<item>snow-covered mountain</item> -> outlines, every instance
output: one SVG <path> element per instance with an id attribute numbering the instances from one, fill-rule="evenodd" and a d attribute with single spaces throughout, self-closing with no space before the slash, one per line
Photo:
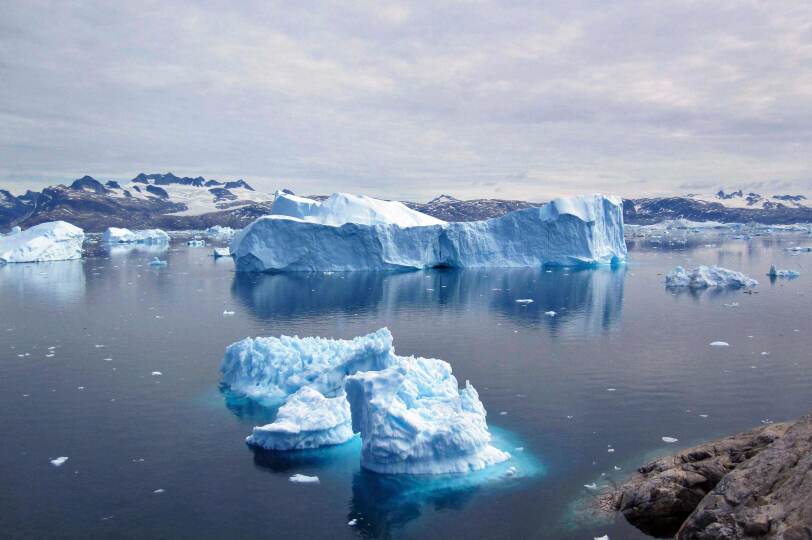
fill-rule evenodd
<path id="1" fill-rule="evenodd" d="M 203 229 L 216 225 L 242 228 L 260 216 L 269 214 L 275 197 L 273 193 L 257 191 L 245 180 L 221 181 L 195 177 L 179 177 L 171 173 L 159 174 L 140 173 L 128 182 L 101 181 L 89 176 L 84 176 L 67 185 L 50 186 L 39 192 L 28 191 L 20 197 L 0 188 L 0 232 L 18 224 L 23 228 L 49 221 L 66 220 L 90 232 L 101 231 L 110 226 L 123 227 L 134 229 L 159 228 L 170 230 Z M 647 224 L 681 218 L 693 221 L 754 222 L 770 224 L 812 223 L 812 203 L 805 195 L 777 194 L 766 195 L 753 192 L 720 190 L 714 194 L 690 194 L 682 196 L 624 199 L 624 220 L 630 224 Z M 426 203 L 403 202 L 410 208 L 447 222 L 474 221 L 497 217 L 513 211 L 543 204 L 518 200 L 487 199 L 461 200 L 449 195 L 441 195 Z M 327 197 L 316 195 L 309 198 L 321 201 Z"/>

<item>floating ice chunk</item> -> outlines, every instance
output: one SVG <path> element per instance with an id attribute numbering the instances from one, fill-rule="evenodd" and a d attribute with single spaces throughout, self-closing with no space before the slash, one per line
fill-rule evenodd
<path id="1" fill-rule="evenodd" d="M 295 474 L 289 478 L 289 481 L 293 483 L 297 483 L 312 484 L 320 482 L 318 476 L 309 476 L 301 474 Z"/>
<path id="2" fill-rule="evenodd" d="M 622 202 L 618 199 L 596 195 L 556 199 L 545 206 L 520 210 L 486 221 L 446 223 L 403 207 L 403 212 L 393 210 L 389 202 L 337 193 L 323 203 L 290 196 L 278 197 L 272 215 L 261 217 L 235 236 L 230 246 L 238 271 L 256 272 L 275 271 L 327 271 L 415 269 L 435 267 L 540 267 L 546 265 L 578 266 L 617 263 L 625 260 L 627 252 L 623 234 Z"/>
<path id="3" fill-rule="evenodd" d="M 546 311 L 544 314 L 548 316 L 552 317 L 556 316 L 557 313 L 555 311 L 551 310 L 550 311 Z"/>
<path id="4" fill-rule="evenodd" d="M 777 269 L 775 265 L 771 265 L 771 266 L 766 276 L 772 277 L 789 278 L 800 277 L 800 272 L 795 270 L 783 269 Z"/>
<path id="5" fill-rule="evenodd" d="M 349 520 L 347 524 L 352 527 L 357 525 L 357 518 L 356 518 Z"/>
<path id="6" fill-rule="evenodd" d="M 398 365 L 379 371 L 360 372 L 346 378 L 345 388 L 351 409 L 353 430 L 360 433 L 362 440 L 361 467 L 380 473 L 401 474 L 427 474 L 460 473 L 484 468 L 509 459 L 510 455 L 492 446 L 486 420 L 486 412 L 475 390 L 468 381 L 461 391 L 449 364 L 441 360 L 400 356 Z"/>
<path id="7" fill-rule="evenodd" d="M 151 266 L 165 266 L 168 264 L 166 260 L 161 260 L 157 257 L 156 256 L 153 260 L 148 263 Z"/>
<path id="8" fill-rule="evenodd" d="M 160 494 L 165 492 L 166 491 L 162 488 L 158 488 L 160 489 L 156 489 L 152 492 L 155 494 Z"/>
<path id="9" fill-rule="evenodd" d="M 102 235 L 102 242 L 114 244 L 128 243 L 151 244 L 162 244 L 169 243 L 170 239 L 169 235 L 164 231 L 160 229 L 154 229 L 138 230 L 134 231 L 124 228 L 108 227 Z"/>
<path id="10" fill-rule="evenodd" d="M 317 391 L 309 387 L 302 387 L 288 399 L 279 410 L 273 423 L 263 426 L 254 428 L 252 434 L 245 440 L 249 444 L 272 450 L 300 450 L 344 443 L 353 437 L 350 409 L 349 403 L 343 394 L 333 398 L 327 398 Z"/>
<path id="11" fill-rule="evenodd" d="M 689 271 L 679 266 L 666 275 L 666 288 L 686 288 L 697 289 L 713 287 L 739 288 L 744 287 L 749 288 L 758 285 L 757 281 L 741 273 L 718 266 L 706 266 L 702 265 Z"/>
<path id="12" fill-rule="evenodd" d="M 69 458 L 65 456 L 61 456 L 63 457 L 58 457 L 54 459 L 51 459 L 50 462 L 53 466 L 58 467 L 59 467 L 65 463 Z"/>
<path id="13" fill-rule="evenodd" d="M 155 376 L 161 376 L 162 374 L 162 372 L 158 371 L 154 371 L 150 373 L 152 374 L 150 375 Z"/>
<path id="14" fill-rule="evenodd" d="M 82 255 L 82 246 L 85 236 L 82 229 L 64 221 L 56 221 L 39 224 L 29 228 L 24 231 L 8 235 L 0 235 L 0 263 L 18 263 L 52 261 L 80 259 Z"/>
<path id="15" fill-rule="evenodd" d="M 206 244 L 205 240 L 197 239 L 193 239 L 186 242 L 187 246 L 194 247 L 204 247 Z"/>
<path id="16" fill-rule="evenodd" d="M 610 540 L 610 539 L 608 535 L 603 535 L 605 536 L 598 537 L 594 537 L 594 540 Z"/>
<path id="17" fill-rule="evenodd" d="M 235 311 L 224 310 L 223 312 L 223 316 L 231 316 L 235 315 Z"/>
<path id="18" fill-rule="evenodd" d="M 532 299 L 518 299 L 514 301 L 520 304 L 529 304 L 534 302 L 534 300 Z"/>
<path id="19" fill-rule="evenodd" d="M 661 440 L 666 443 L 674 443 L 678 442 L 678 439 L 673 437 L 668 436 L 664 436 L 660 438 L 662 439 Z"/>
<path id="20" fill-rule="evenodd" d="M 597 484 L 593 482 L 593 483 L 584 485 L 585 488 L 591 490 L 597 490 L 598 488 Z"/>
<path id="21" fill-rule="evenodd" d="M 307 385 L 327 397 L 333 397 L 341 393 L 345 377 L 357 371 L 378 370 L 388 367 L 397 361 L 392 348 L 392 336 L 388 329 L 384 328 L 373 333 L 350 340 L 338 340 L 314 337 L 268 337 L 246 338 L 227 347 L 221 366 L 222 382 L 233 391 L 269 405 L 279 404 L 302 387 Z"/>
<path id="22" fill-rule="evenodd" d="M 228 247 L 223 247 L 221 248 L 214 248 L 213 252 L 212 254 L 214 258 L 226 258 L 232 256 Z"/>
<path id="23" fill-rule="evenodd" d="M 221 241 L 226 241 L 231 239 L 237 233 L 234 229 L 230 227 L 216 225 L 205 230 L 205 234 L 211 238 Z"/>
<path id="24" fill-rule="evenodd" d="M 714 341 L 708 344 L 712 347 L 728 347 L 730 346 L 728 342 L 722 341 Z"/>

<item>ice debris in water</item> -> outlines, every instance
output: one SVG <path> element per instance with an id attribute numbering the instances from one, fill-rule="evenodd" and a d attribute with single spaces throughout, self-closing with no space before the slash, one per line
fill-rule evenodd
<path id="1" fill-rule="evenodd" d="M 520 304 L 529 304 L 534 302 L 534 300 L 532 299 L 518 299 L 514 301 Z"/>
<path id="2" fill-rule="evenodd" d="M 53 466 L 58 467 L 59 467 L 65 463 L 69 458 L 65 456 L 61 456 L 54 459 L 51 459 L 50 462 Z"/>
<path id="3" fill-rule="evenodd" d="M 556 312 L 552 310 L 548 311 L 547 310 L 544 314 L 548 316 L 553 317 L 556 315 Z"/>
<path id="4" fill-rule="evenodd" d="M 55 221 L 39 224 L 22 231 L 7 235 L 0 235 L 0 263 L 18 263 L 52 261 L 80 259 L 82 255 L 82 246 L 85 236 L 82 229 L 64 221 Z"/>
<path id="5" fill-rule="evenodd" d="M 603 535 L 605 536 L 598 537 L 594 537 L 594 540 L 610 540 L 610 539 L 608 535 Z"/>
<path id="6" fill-rule="evenodd" d="M 271 450 L 300 450 L 344 443 L 353 437 L 349 403 L 343 393 L 333 398 L 327 398 L 313 388 L 302 387 L 286 401 L 279 410 L 273 423 L 255 428 L 245 442 Z"/>
<path id="7" fill-rule="evenodd" d="M 351 519 L 347 524 L 352 527 L 356 525 L 357 523 L 357 518 L 353 518 L 355 519 Z"/>
<path id="8" fill-rule="evenodd" d="M 250 443 L 274 449 L 300 449 L 340 443 L 359 432 L 362 440 L 361 465 L 368 470 L 386 473 L 435 474 L 476 470 L 508 459 L 510 455 L 492 446 L 484 408 L 475 389 L 468 382 L 461 390 L 450 365 L 442 360 L 395 356 L 390 330 L 383 328 L 371 334 L 350 340 L 290 337 L 245 339 L 228 347 L 221 368 L 223 384 L 235 392 L 269 405 L 285 402 L 274 423 L 256 428 L 248 439 Z"/>
<path id="9" fill-rule="evenodd" d="M 772 277 L 791 278 L 800 277 L 800 272 L 795 270 L 783 269 L 777 269 L 775 265 L 771 265 L 771 266 L 766 276 Z"/>
<path id="10" fill-rule="evenodd" d="M 155 376 L 161 376 L 162 374 L 162 372 L 158 371 L 154 371 L 150 373 L 152 374 L 150 375 Z"/>
<path id="11" fill-rule="evenodd" d="M 588 484 L 584 484 L 584 486 L 586 489 L 593 490 L 597 490 L 598 488 L 597 484 L 593 482 L 594 483 Z"/>
<path id="12" fill-rule="evenodd" d="M 165 266 L 168 264 L 166 260 L 161 260 L 157 257 L 156 257 L 151 261 L 149 263 L 150 266 Z"/>
<path id="13" fill-rule="evenodd" d="M 231 255 L 230 251 L 228 247 L 223 247 L 221 248 L 214 248 L 212 255 L 215 258 L 227 258 L 231 256 Z"/>
<path id="14" fill-rule="evenodd" d="M 231 316 L 235 315 L 235 311 L 225 310 L 223 312 L 223 316 Z"/>
<path id="15" fill-rule="evenodd" d="M 544 206 L 518 210 L 497 218 L 481 221 L 447 223 L 410 209 L 401 203 L 348 194 L 338 193 L 321 202 L 287 194 L 278 194 L 270 214 L 260 217 L 235 236 L 230 246 L 238 271 L 253 272 L 284 271 L 331 271 L 416 269 L 438 267 L 541 267 L 547 265 L 577 266 L 618 263 L 626 260 L 627 250 L 623 233 L 622 203 L 620 199 L 598 195 L 558 198 Z"/>
<path id="16" fill-rule="evenodd" d="M 666 288 L 682 288 L 699 289 L 712 287 L 729 288 L 749 288 L 757 286 L 758 282 L 742 273 L 717 266 L 707 266 L 701 265 L 689 271 L 679 265 L 666 275 Z"/>
<path id="17" fill-rule="evenodd" d="M 724 341 L 714 341 L 709 344 L 712 347 L 729 347 L 729 343 L 728 343 Z"/>
<path id="18" fill-rule="evenodd" d="M 674 443 L 678 442 L 678 439 L 673 437 L 668 436 L 664 436 L 660 438 L 662 439 L 661 440 L 666 443 Z"/>
<path id="19" fill-rule="evenodd" d="M 319 476 L 309 476 L 301 474 L 295 474 L 289 478 L 289 481 L 293 483 L 305 483 L 303 484 L 319 483 Z"/>

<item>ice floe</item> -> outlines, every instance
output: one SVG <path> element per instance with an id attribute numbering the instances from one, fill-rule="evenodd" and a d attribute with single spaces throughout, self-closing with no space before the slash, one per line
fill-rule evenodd
<path id="1" fill-rule="evenodd" d="M 757 281 L 741 273 L 718 266 L 707 266 L 701 265 L 689 271 L 679 265 L 666 275 L 666 287 L 671 288 L 682 288 L 699 289 L 712 287 L 729 288 L 749 288 L 758 285 Z"/>

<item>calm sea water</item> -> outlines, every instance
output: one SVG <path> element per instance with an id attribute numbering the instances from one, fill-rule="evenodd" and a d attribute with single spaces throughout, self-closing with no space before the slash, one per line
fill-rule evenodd
<path id="1" fill-rule="evenodd" d="M 521 538 L 588 539 L 608 533 L 613 540 L 645 537 L 623 521 L 590 521 L 581 510 L 590 496 L 584 484 L 614 482 L 650 457 L 709 438 L 748 429 L 763 421 L 791 419 L 812 409 L 812 293 L 811 254 L 790 255 L 785 246 L 812 245 L 812 238 L 786 234 L 745 240 L 712 236 L 691 237 L 685 246 L 655 239 L 630 241 L 630 263 L 623 268 L 576 271 L 509 270 L 245 276 L 235 274 L 231 260 L 212 260 L 209 248 L 190 248 L 179 242 L 159 255 L 170 263 L 164 268 L 148 267 L 153 252 L 93 246 L 86 261 L 0 266 L 0 536 L 7 538 Z M 246 336 L 291 334 L 350 338 L 386 326 L 392 330 L 397 353 L 437 357 L 450 362 L 459 380 L 469 379 L 478 389 L 500 444 L 515 452 L 526 475 L 511 479 L 500 476 L 413 481 L 361 472 L 357 441 L 328 451 L 288 456 L 253 452 L 242 442 L 253 426 L 271 420 L 274 412 L 226 396 L 218 389 L 218 368 L 225 346 Z M 687 265 L 718 264 L 748 273 L 761 281 L 757 295 L 735 291 L 673 294 L 664 289 L 663 273 L 678 264 Z M 764 275 L 771 263 L 803 271 L 799 280 L 770 282 Z M 291 484 L 287 478 L 296 473 L 320 476 L 319 485 Z M 61 455 L 70 459 L 58 469 L 48 461 Z M 728 341 L 729 349 L 708 347 L 715 340 Z M 675 445 L 662 442 L 663 435 L 680 439 Z M 524 297 L 535 301 L 527 306 L 514 302 Z"/>

